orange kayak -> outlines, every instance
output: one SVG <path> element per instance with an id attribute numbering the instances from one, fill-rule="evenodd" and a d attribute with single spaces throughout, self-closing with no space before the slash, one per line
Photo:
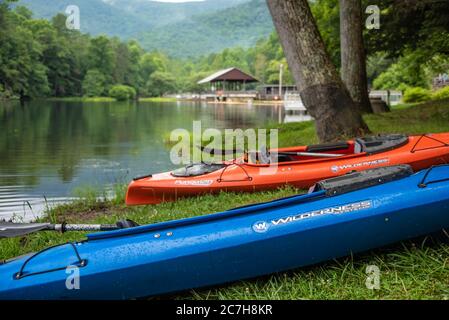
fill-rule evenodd
<path id="1" fill-rule="evenodd" d="M 175 201 L 180 198 L 224 191 L 233 192 L 250 192 L 275 189 L 287 185 L 302 189 L 309 188 L 317 182 L 326 179 L 347 174 L 354 171 L 360 171 L 379 167 L 403 164 L 409 164 L 416 171 L 435 165 L 449 163 L 449 133 L 416 136 L 390 135 L 361 138 L 345 142 L 308 146 L 301 146 L 268 151 L 253 152 L 243 158 L 217 164 L 196 164 L 171 172 L 157 174 L 135 179 L 129 186 L 126 197 L 126 205 L 148 205 L 171 201 Z"/>

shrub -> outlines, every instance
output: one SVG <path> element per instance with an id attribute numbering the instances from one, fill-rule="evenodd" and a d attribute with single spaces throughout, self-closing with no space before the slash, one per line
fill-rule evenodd
<path id="1" fill-rule="evenodd" d="M 413 88 L 409 88 L 405 91 L 404 98 L 403 97 L 404 102 L 409 103 L 424 102 L 430 100 L 431 100 L 432 96 L 430 90 L 423 88 L 419 87 L 415 87 Z"/>
<path id="2" fill-rule="evenodd" d="M 11 90 L 5 89 L 0 83 L 0 99 L 6 99 L 17 98 L 12 92 Z"/>
<path id="3" fill-rule="evenodd" d="M 442 88 L 438 90 L 433 93 L 433 99 L 437 100 L 448 99 L 449 99 L 449 86 Z"/>
<path id="4" fill-rule="evenodd" d="M 96 97 L 103 96 L 105 89 L 106 78 L 105 77 L 100 71 L 93 69 L 88 71 L 82 83 L 84 95 L 88 97 Z"/>
<path id="5" fill-rule="evenodd" d="M 401 87 L 407 86 L 410 87 L 427 87 L 427 81 L 424 69 L 421 65 L 420 60 L 416 54 L 412 52 L 407 52 L 404 56 L 400 58 L 394 63 L 389 66 L 387 70 L 384 71 L 374 80 L 373 85 L 374 89 L 385 90 L 401 90 Z"/>
<path id="6" fill-rule="evenodd" d="M 129 86 L 123 85 L 114 85 L 109 91 L 109 96 L 116 99 L 116 100 L 121 101 L 131 100 L 135 98 L 136 96 L 136 90 L 133 88 Z"/>

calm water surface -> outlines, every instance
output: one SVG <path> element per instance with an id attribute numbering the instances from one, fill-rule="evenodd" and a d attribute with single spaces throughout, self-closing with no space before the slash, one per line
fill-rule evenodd
<path id="1" fill-rule="evenodd" d="M 169 150 L 163 140 L 172 130 L 181 128 L 192 130 L 192 121 L 201 120 L 203 129 L 210 128 L 260 128 L 269 123 L 308 120 L 308 116 L 286 115 L 281 106 L 217 105 L 181 102 L 175 103 L 90 103 L 37 101 L 22 104 L 15 102 L 0 102 L 0 195 L 0 219 L 14 216 L 28 220 L 40 215 L 46 206 L 70 200 L 77 195 L 77 190 L 89 187 L 104 190 L 111 190 L 114 184 L 127 182 L 134 176 L 174 169 L 169 160 Z"/>

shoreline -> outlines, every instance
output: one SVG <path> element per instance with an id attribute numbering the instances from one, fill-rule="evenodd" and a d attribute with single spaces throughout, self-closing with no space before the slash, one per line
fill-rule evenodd
<path id="1" fill-rule="evenodd" d="M 184 99 L 170 98 L 160 97 L 140 98 L 135 100 L 131 100 L 119 101 L 113 98 L 107 97 L 46 97 L 48 98 L 42 97 L 44 98 L 35 98 L 28 101 L 42 100 L 58 102 L 147 102 L 168 103 L 179 102 L 200 103 L 204 103 L 212 105 L 242 105 L 265 106 L 271 105 L 274 106 L 282 106 L 285 102 L 281 100 L 272 101 L 268 100 L 237 101 L 212 101 L 193 99 Z M 21 101 L 18 99 L 1 99 L 0 101 L 10 102 L 11 101 Z"/>
<path id="2" fill-rule="evenodd" d="M 226 102 L 218 101 L 208 101 L 196 100 L 202 102 L 203 102 L 207 104 L 218 105 L 241 105 L 262 106 L 269 106 L 267 105 L 274 106 L 280 106 L 284 105 L 284 101 L 280 100 L 275 101 L 263 100 L 256 100 L 244 102 L 232 101 L 224 101 Z"/>

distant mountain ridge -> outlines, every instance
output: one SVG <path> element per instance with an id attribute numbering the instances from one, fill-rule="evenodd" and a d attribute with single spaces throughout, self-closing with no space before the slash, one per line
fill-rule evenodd
<path id="1" fill-rule="evenodd" d="M 207 0 L 199 2 L 171 3 L 146 0 L 53 0 L 49 6 L 49 0 L 19 0 L 16 5 L 24 5 L 33 11 L 35 17 L 50 19 L 58 13 L 63 13 L 69 5 L 79 5 L 81 16 L 81 31 L 94 35 L 105 34 L 109 36 L 117 36 L 123 39 L 138 39 L 146 50 L 159 50 L 176 57 L 192 57 L 220 51 L 228 47 L 242 46 L 247 47 L 254 45 L 257 40 L 268 35 L 274 29 L 265 0 Z"/>
<path id="2" fill-rule="evenodd" d="M 177 3 L 161 2 L 149 0 L 101 0 L 104 2 L 120 10 L 138 17 L 146 21 L 153 26 L 159 26 L 166 25 L 181 21 L 189 18 L 193 15 L 216 12 L 223 9 L 236 6 L 251 0 L 207 0 L 199 2 L 191 2 Z"/>
<path id="3" fill-rule="evenodd" d="M 274 29 L 271 16 L 264 0 L 254 0 L 216 12 L 203 14 L 195 15 L 190 18 L 171 25 L 157 28 L 149 32 L 143 33 L 137 38 L 142 45 L 148 49 L 158 49 L 166 52 L 170 55 L 176 57 L 195 57 L 199 55 L 207 54 L 220 51 L 226 48 L 234 47 L 238 46 L 246 48 L 253 46 L 260 39 L 268 36 Z"/>
<path id="4" fill-rule="evenodd" d="M 19 0 L 15 5 L 23 5 L 29 8 L 33 13 L 35 17 L 50 19 L 58 13 L 64 13 L 68 5 L 76 5 L 80 8 L 81 22 L 81 31 L 94 35 L 103 34 L 111 36 L 119 36 L 126 39 L 133 36 L 138 28 L 148 28 L 149 24 L 142 18 L 132 14 L 123 11 L 100 0 L 60 0 L 52 1 L 50 6 L 48 0 Z"/>

